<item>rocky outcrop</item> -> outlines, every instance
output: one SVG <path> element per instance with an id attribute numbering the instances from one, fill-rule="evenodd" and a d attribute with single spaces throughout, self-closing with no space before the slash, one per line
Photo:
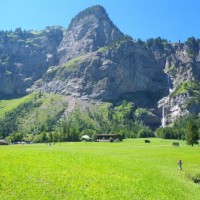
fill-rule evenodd
<path id="1" fill-rule="evenodd" d="M 173 83 L 173 87 L 176 88 L 181 83 L 185 81 L 198 79 L 198 78 L 200 74 L 199 68 L 200 70 L 200 54 L 198 54 L 194 59 L 190 53 L 188 53 L 192 50 L 188 47 L 187 43 L 183 43 L 185 44 L 173 44 L 173 48 L 175 49 L 175 53 L 171 55 L 166 58 L 165 69 L 164 69 L 166 73 L 170 76 L 171 80 Z"/>
<path id="2" fill-rule="evenodd" d="M 105 101 L 114 101 L 124 95 L 139 92 L 156 92 L 161 94 L 162 96 L 168 93 L 168 88 L 166 75 L 156 61 L 144 44 L 140 44 L 131 40 L 121 39 L 123 40 L 119 41 L 112 47 L 102 48 L 95 52 L 84 55 L 72 60 L 67 65 L 61 65 L 58 67 L 50 68 L 45 75 L 43 79 L 43 85 L 40 85 L 44 91 L 51 92 L 56 92 L 64 94 L 70 94 L 76 96 L 84 96 Z"/>
<path id="3" fill-rule="evenodd" d="M 200 113 L 200 105 L 199 101 L 193 101 L 193 98 L 195 97 L 191 96 L 188 92 L 184 92 L 186 93 L 180 94 L 172 98 L 168 97 L 170 96 L 161 99 L 158 103 L 158 109 L 159 107 L 161 111 L 162 110 L 161 120 L 162 124 L 161 122 L 162 127 L 165 127 L 171 124 L 179 118 L 190 114 L 193 115 L 198 115 L 196 114 Z M 200 100 L 199 96 L 198 99 Z"/>
<path id="4" fill-rule="evenodd" d="M 65 63 L 71 59 L 78 56 L 83 55 L 87 53 L 96 51 L 101 47 L 109 45 L 114 41 L 119 39 L 124 36 L 120 31 L 112 22 L 109 18 L 104 8 L 100 6 L 93 6 L 81 12 L 76 16 L 72 20 L 67 30 L 67 34 L 64 37 L 58 49 L 58 56 L 61 64 Z"/>
<path id="5" fill-rule="evenodd" d="M 26 89 L 29 87 L 45 73 L 49 66 L 56 65 L 58 64 L 57 54 L 57 48 L 61 41 L 63 36 L 63 29 L 60 27 L 48 27 L 43 31 L 39 32 L 33 31 L 23 31 L 20 29 L 16 29 L 16 31 L 4 32 L 5 31 L 0 32 L 0 97 L 11 96 L 15 96 L 22 95 L 26 94 Z"/>
<path id="6" fill-rule="evenodd" d="M 164 70 L 168 75 L 169 95 L 164 97 L 158 102 L 158 106 L 160 109 L 161 116 L 163 121 L 165 125 L 172 123 L 178 118 L 190 114 L 198 114 L 200 111 L 200 96 L 199 92 L 200 70 L 200 40 L 191 37 L 184 43 L 171 44 L 175 52 L 167 57 Z"/>

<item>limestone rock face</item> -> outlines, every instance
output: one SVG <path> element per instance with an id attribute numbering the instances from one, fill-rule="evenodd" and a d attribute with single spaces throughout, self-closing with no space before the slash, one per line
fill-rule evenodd
<path id="1" fill-rule="evenodd" d="M 58 64 L 57 53 L 57 48 L 63 36 L 63 30 L 59 27 L 48 27 L 43 31 L 39 32 L 29 31 L 22 31 L 19 29 L 15 31 L 5 32 L 2 31 L 0 34 L 0 98 L 6 96 L 15 96 L 22 95 L 26 94 L 26 89 L 32 85 L 37 79 L 41 78 L 48 68 L 50 66 Z"/>
<path id="2" fill-rule="evenodd" d="M 165 71 L 170 77 L 173 83 L 173 87 L 176 88 L 181 83 L 185 81 L 199 79 L 200 75 L 200 53 L 199 53 L 194 57 L 192 57 L 189 53 L 191 50 L 188 45 L 187 43 L 183 43 L 179 44 L 173 44 L 174 53 L 167 57 L 165 63 Z"/>
<path id="3" fill-rule="evenodd" d="M 175 52 L 166 58 L 165 66 L 164 70 L 168 75 L 169 95 L 162 98 L 158 103 L 158 107 L 160 108 L 160 112 L 164 112 L 165 124 L 167 125 L 173 122 L 178 118 L 189 114 L 198 114 L 200 111 L 200 95 L 199 91 L 200 87 L 200 48 L 199 44 L 195 45 L 198 46 L 194 52 L 194 45 L 192 48 L 189 42 L 191 40 L 195 43 L 198 41 L 193 38 L 189 38 L 187 42 L 183 43 L 173 44 L 172 46 Z M 184 87 L 184 83 L 189 83 L 189 84 Z M 162 110 L 164 105 L 164 111 Z M 195 83 L 195 85 L 191 86 Z M 164 117 L 160 115 L 160 117 Z M 182 88 L 182 90 L 179 89 Z"/>
<path id="4" fill-rule="evenodd" d="M 104 8 L 100 6 L 93 6 L 81 12 L 76 16 L 72 20 L 67 30 L 67 32 L 62 41 L 58 49 L 58 56 L 60 60 L 60 64 L 66 63 L 66 62 L 75 57 L 91 52 L 98 50 L 98 48 L 109 45 L 114 41 L 119 39 L 124 36 L 120 31 L 112 22 L 109 18 Z"/>
<path id="5" fill-rule="evenodd" d="M 50 68 L 45 75 L 43 79 L 43 85 L 41 86 L 44 91 L 51 92 L 56 92 L 64 94 L 70 94 L 79 97 L 83 96 L 90 98 L 106 101 L 113 101 L 123 96 L 137 92 L 161 93 L 163 95 L 168 93 L 168 88 L 166 75 L 157 63 L 151 53 L 143 44 L 139 44 L 129 40 L 123 40 L 111 49 L 104 48 L 92 53 L 89 53 L 72 60 L 65 65 L 61 65 L 55 68 Z"/>
<path id="6" fill-rule="evenodd" d="M 192 104 L 188 103 L 195 97 L 191 96 L 188 92 L 181 94 L 180 94 L 172 98 L 168 97 L 170 96 L 162 98 L 158 103 L 158 107 L 162 110 L 162 116 L 160 116 L 162 121 L 163 121 L 163 126 L 166 126 L 172 123 L 177 119 L 180 117 L 187 116 L 185 115 L 192 114 L 196 114 L 200 113 L 200 106 L 199 102 L 193 102 Z"/>

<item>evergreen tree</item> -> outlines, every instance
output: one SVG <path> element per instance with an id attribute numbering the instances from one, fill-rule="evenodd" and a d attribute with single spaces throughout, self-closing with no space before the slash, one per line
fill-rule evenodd
<path id="1" fill-rule="evenodd" d="M 194 144 L 198 144 L 198 138 L 199 140 L 198 133 L 198 128 L 196 124 L 195 125 L 194 121 L 190 120 L 187 125 L 186 139 L 187 143 L 188 144 L 193 146 Z"/>

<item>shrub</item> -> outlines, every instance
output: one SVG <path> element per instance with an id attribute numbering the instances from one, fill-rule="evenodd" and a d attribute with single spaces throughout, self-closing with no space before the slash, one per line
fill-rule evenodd
<path id="1" fill-rule="evenodd" d="M 138 138 L 145 138 L 150 137 L 154 137 L 154 134 L 152 130 L 148 128 L 143 128 L 139 130 L 138 133 Z"/>
<path id="2" fill-rule="evenodd" d="M 197 174 L 189 174 L 187 175 L 188 179 L 194 182 L 195 183 L 200 184 L 200 173 L 195 173 Z"/>

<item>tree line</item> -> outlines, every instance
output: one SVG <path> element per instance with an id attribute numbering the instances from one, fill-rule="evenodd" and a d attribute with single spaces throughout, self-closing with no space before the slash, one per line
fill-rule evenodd
<path id="1" fill-rule="evenodd" d="M 42 93 L 37 93 L 34 98 L 22 104 L 13 110 L 6 113 L 4 117 L 0 119 L 0 138 L 7 138 L 8 141 L 12 142 L 16 142 L 20 140 L 31 140 L 35 142 L 51 142 L 74 141 L 80 141 L 81 136 L 86 134 L 93 138 L 94 138 L 96 134 L 120 134 L 124 138 L 138 138 L 157 137 L 167 139 L 177 139 L 190 141 L 189 137 L 195 135 L 190 144 L 194 144 L 199 140 L 200 120 L 199 116 L 189 116 L 178 119 L 172 127 L 158 128 L 154 130 L 143 122 L 145 117 L 153 114 L 149 111 L 141 108 L 136 108 L 133 103 L 126 101 L 122 101 L 120 105 L 115 106 L 111 104 L 97 108 L 91 108 L 89 107 L 84 110 L 77 106 L 67 117 L 63 115 L 64 109 L 56 110 L 54 114 L 48 114 L 44 121 L 39 121 L 39 119 L 35 119 L 29 130 L 23 130 L 20 123 L 20 119 L 25 119 L 30 111 L 34 109 L 40 109 L 44 97 Z M 29 126 L 28 121 L 26 126 Z M 52 99 L 51 105 L 54 100 Z"/>

